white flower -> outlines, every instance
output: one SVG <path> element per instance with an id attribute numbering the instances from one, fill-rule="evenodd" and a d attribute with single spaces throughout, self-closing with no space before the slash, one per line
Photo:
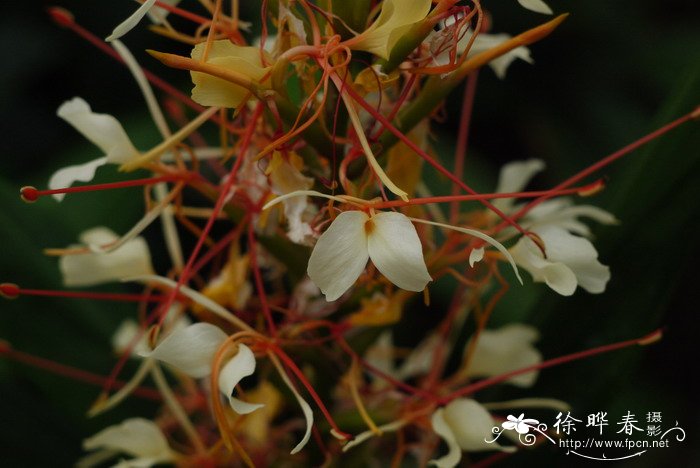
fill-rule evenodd
<path id="1" fill-rule="evenodd" d="M 587 239 L 571 234 L 566 230 L 555 225 L 544 225 L 529 229 L 542 239 L 547 253 L 547 259 L 532 239 L 528 237 L 522 237 L 510 251 L 517 264 L 521 266 L 529 272 L 537 282 L 545 282 L 548 286 L 561 295 L 568 296 L 573 294 L 577 285 L 591 293 L 603 293 L 611 275 L 609 268 L 598 261 L 598 254 L 592 243 Z"/>
<path id="2" fill-rule="evenodd" d="M 103 152 L 104 156 L 86 163 L 62 168 L 52 175 L 48 183 L 49 189 L 55 189 L 67 187 L 78 181 L 87 182 L 92 180 L 98 168 L 108 163 L 117 164 L 122 164 L 139 155 L 138 151 L 133 145 L 125 131 L 117 119 L 110 115 L 94 113 L 86 101 L 77 97 L 63 103 L 56 114 L 70 124 Z M 61 201 L 65 194 L 53 194 L 54 198 Z"/>
<path id="3" fill-rule="evenodd" d="M 91 253 L 64 255 L 59 261 L 59 268 L 63 277 L 64 284 L 69 287 L 90 286 L 113 281 L 117 281 L 130 276 L 147 275 L 153 273 L 148 245 L 142 237 L 136 237 L 126 242 L 118 249 L 109 253 Z M 82 243 L 88 245 L 106 245 L 116 241 L 119 237 L 106 227 L 96 227 L 82 233 L 79 238 Z"/>
<path id="4" fill-rule="evenodd" d="M 531 344 L 538 339 L 538 332 L 534 327 L 522 324 L 510 324 L 495 330 L 484 330 L 479 336 L 468 370 L 467 375 L 475 377 L 487 377 L 499 375 L 542 362 L 542 354 Z M 533 371 L 510 378 L 506 382 L 522 387 L 529 387 L 533 385 L 538 375 L 538 371 Z"/>
<path id="5" fill-rule="evenodd" d="M 590 229 L 577 218 L 587 217 L 604 224 L 613 224 L 618 222 L 613 215 L 599 208 L 588 205 L 576 205 L 568 198 L 559 198 L 541 203 L 530 211 L 520 222 L 524 228 L 538 235 L 544 244 L 546 258 L 536 243 L 530 237 L 523 237 L 509 250 L 515 261 L 529 272 L 535 281 L 544 282 L 555 291 L 566 296 L 573 294 L 578 285 L 592 294 L 603 292 L 610 277 L 609 268 L 598 261 L 598 254 L 592 243 L 583 236 L 590 236 Z M 496 192 L 506 193 L 522 191 L 535 174 L 544 169 L 544 164 L 541 160 L 532 159 L 508 164 L 502 168 Z M 519 208 L 512 199 L 498 199 L 493 204 L 506 213 L 512 213 Z"/>
<path id="6" fill-rule="evenodd" d="M 123 461 L 115 466 L 123 467 L 146 468 L 156 464 L 174 462 L 175 455 L 169 447 L 166 439 L 158 426 L 150 420 L 138 418 L 124 420 L 121 424 L 106 428 L 83 442 L 83 449 L 88 450 L 101 449 L 99 453 L 87 457 L 77 466 L 91 466 L 98 463 L 91 463 L 87 460 L 91 458 L 96 460 L 102 458 L 98 455 L 108 456 L 122 452 L 135 457 L 127 461 Z"/>
<path id="7" fill-rule="evenodd" d="M 166 9 L 159 6 L 153 6 L 147 13 L 149 18 L 153 23 L 158 24 L 163 23 L 166 19 L 170 12 Z M 161 2 L 167 4 L 171 6 L 176 6 L 181 0 L 161 0 Z"/>
<path id="8" fill-rule="evenodd" d="M 446 406 L 435 411 L 432 416 L 431 423 L 434 431 L 446 442 L 449 451 L 446 455 L 438 459 L 432 460 L 428 463 L 441 468 L 450 468 L 455 466 L 461 461 L 461 450 L 472 452 L 490 450 L 512 451 L 512 448 L 503 447 L 496 443 L 487 443 L 485 439 L 492 435 L 492 430 L 496 423 L 489 413 L 482 405 L 471 399 L 462 398 L 454 400 Z"/>
<path id="9" fill-rule="evenodd" d="M 184 373 L 194 378 L 204 378 L 212 373 L 212 362 L 217 351 L 228 337 L 220 328 L 208 323 L 200 322 L 175 331 L 163 339 L 152 352 L 144 354 L 144 357 L 151 357 L 167 363 Z M 219 376 L 219 390 L 226 395 L 233 410 L 240 414 L 247 414 L 265 405 L 244 402 L 232 396 L 234 389 L 242 379 L 254 373 L 256 365 L 252 351 L 245 344 L 238 344 L 238 353 L 222 366 Z"/>
<path id="10" fill-rule="evenodd" d="M 370 257 L 378 270 L 398 287 L 411 291 L 422 291 L 431 279 L 427 269 L 423 256 L 421 243 L 414 226 L 405 215 L 395 212 L 382 212 L 369 216 L 361 211 L 347 211 L 338 215 L 327 230 L 320 237 L 311 255 L 308 266 L 308 273 L 313 282 L 319 287 L 329 301 L 334 301 L 349 289 L 364 270 L 367 262 Z"/>

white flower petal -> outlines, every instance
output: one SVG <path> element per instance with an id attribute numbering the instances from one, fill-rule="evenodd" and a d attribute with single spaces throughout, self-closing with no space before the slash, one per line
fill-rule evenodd
<path id="1" fill-rule="evenodd" d="M 372 430 L 368 430 L 356 435 L 352 440 L 343 446 L 342 451 L 345 452 L 369 439 L 378 435 L 376 431 Z M 402 420 L 398 420 L 393 422 L 378 426 L 377 428 L 380 432 L 382 434 L 390 432 L 394 432 L 400 429 L 406 425 L 406 422 Z"/>
<path id="2" fill-rule="evenodd" d="M 151 353 L 144 354 L 144 356 L 155 358 L 171 365 L 180 371 L 195 378 L 203 378 L 211 373 L 212 360 L 217 350 L 227 337 L 226 333 L 212 324 L 201 322 L 173 332 L 162 340 Z"/>
<path id="3" fill-rule="evenodd" d="M 141 418 L 132 418 L 124 421 L 120 424 L 106 428 L 95 435 L 83 441 L 84 450 L 108 449 L 126 453 L 133 456 L 144 459 L 151 459 L 152 463 L 165 462 L 173 460 L 173 454 L 164 435 L 156 424 L 149 420 Z"/>
<path id="4" fill-rule="evenodd" d="M 102 157 L 82 164 L 69 166 L 60 169 L 53 174 L 49 180 L 48 184 L 48 188 L 52 190 L 70 187 L 75 181 L 88 182 L 92 180 L 98 168 L 108 163 L 107 157 Z M 65 194 L 61 193 L 51 195 L 59 202 L 64 198 Z"/>
<path id="5" fill-rule="evenodd" d="M 504 165 L 501 169 L 496 190 L 497 193 L 508 193 L 519 192 L 523 190 L 534 176 L 545 168 L 545 164 L 542 160 L 534 159 L 512 162 Z M 498 199 L 491 202 L 498 208 L 503 211 L 509 211 L 516 202 L 512 199 Z"/>
<path id="6" fill-rule="evenodd" d="M 142 4 L 141 4 L 137 10 L 125 20 L 114 28 L 112 34 L 105 39 L 108 42 L 121 38 L 123 36 L 136 26 L 140 21 L 148 12 L 155 3 L 155 0 L 147 0 Z"/>
<path id="7" fill-rule="evenodd" d="M 301 408 L 305 418 L 306 424 L 306 429 L 301 441 L 294 447 L 290 453 L 291 455 L 298 453 L 309 441 L 312 430 L 314 418 L 313 416 L 313 412 L 310 406 L 301 396 L 285 372 L 280 368 L 278 368 L 280 376 L 294 395 Z"/>
<path id="8" fill-rule="evenodd" d="M 118 281 L 128 276 L 153 274 L 150 255 L 147 244 L 143 238 L 137 237 L 126 242 L 119 250 L 105 254 L 90 253 L 69 255 L 62 256 L 59 261 L 59 268 L 63 277 L 64 284 L 69 287 L 90 286 L 113 281 Z M 112 242 L 117 239 L 116 234 L 104 227 L 97 227 L 80 234 L 81 242 L 101 244 Z"/>
<path id="9" fill-rule="evenodd" d="M 141 332 L 141 328 L 135 320 L 127 319 L 122 322 L 113 335 L 111 343 L 113 348 L 118 354 L 122 354 L 128 350 L 134 339 L 140 334 L 142 334 L 131 350 L 131 355 L 143 355 L 150 352 L 148 345 L 146 334 Z"/>
<path id="10" fill-rule="evenodd" d="M 446 443 L 448 447 L 448 453 L 444 456 L 438 459 L 430 460 L 428 465 L 433 465 L 439 468 L 451 468 L 456 466 L 461 460 L 461 452 L 460 447 L 456 440 L 451 428 L 446 421 L 444 416 L 445 410 L 443 407 L 434 412 L 431 418 L 431 424 L 433 429 Z"/>
<path id="11" fill-rule="evenodd" d="M 518 0 L 518 3 L 523 7 L 527 9 L 538 13 L 547 14 L 552 14 L 553 12 L 549 6 L 542 0 Z"/>
<path id="12" fill-rule="evenodd" d="M 522 324 L 511 324 L 495 330 L 484 330 L 480 335 L 477 342 L 468 372 L 468 376 L 481 377 L 488 377 L 502 374 L 542 362 L 542 354 L 531 344 L 539 338 L 537 328 Z M 505 382 L 522 387 L 528 387 L 533 385 L 538 375 L 538 371 L 534 371 L 513 377 Z"/>
<path id="13" fill-rule="evenodd" d="M 484 256 L 485 250 L 482 246 L 481 248 L 474 248 L 470 253 L 469 260 L 469 264 L 473 269 L 474 264 L 482 260 Z"/>
<path id="14" fill-rule="evenodd" d="M 573 271 L 580 286 L 591 293 L 599 293 L 603 292 L 610 277 L 609 268 L 598 261 L 598 254 L 593 245 L 589 240 L 572 234 L 561 228 L 554 226 L 543 226 L 532 230 L 541 237 L 545 245 L 547 254 L 550 261 L 563 263 Z"/>
<path id="15" fill-rule="evenodd" d="M 63 119 L 104 152 L 109 163 L 122 164 L 139 154 L 121 125 L 112 115 L 93 113 L 90 107 L 82 98 L 77 97 L 63 103 L 57 111 L 57 115 Z"/>
<path id="16" fill-rule="evenodd" d="M 577 281 L 576 276 L 570 268 L 562 263 L 557 263 L 544 259 L 538 247 L 530 238 L 522 237 L 510 250 L 511 253 L 517 264 L 524 268 L 533 276 L 533 280 L 537 282 L 545 281 L 547 285 L 556 292 L 564 296 L 569 296 L 573 294 L 577 285 Z"/>
<path id="17" fill-rule="evenodd" d="M 334 301 L 352 286 L 365 268 L 369 255 L 365 230 L 365 223 L 368 219 L 367 215 L 360 211 L 346 211 L 337 216 L 326 231 L 319 238 L 310 257 L 307 271 L 311 279 L 321 290 L 325 294 L 327 302 Z"/>
<path id="18" fill-rule="evenodd" d="M 233 397 L 233 392 L 235 388 L 242 379 L 253 374 L 256 366 L 254 355 L 250 349 L 245 344 L 239 344 L 237 354 L 222 367 L 219 376 L 219 390 L 226 395 L 233 410 L 239 414 L 248 414 L 264 406 L 264 404 L 248 403 Z"/>
<path id="19" fill-rule="evenodd" d="M 454 400 L 444 407 L 443 417 L 445 422 L 448 426 L 456 442 L 462 450 L 471 452 L 489 450 L 501 450 L 508 451 L 512 449 L 500 446 L 497 442 L 491 443 L 485 442 L 493 437 L 492 430 L 497 424 L 487 410 L 475 400 L 464 398 Z"/>
<path id="20" fill-rule="evenodd" d="M 379 271 L 393 283 L 403 289 L 411 291 L 422 291 L 428 282 L 432 280 L 428 272 L 423 255 L 421 243 L 414 226 L 406 216 L 397 212 L 381 212 L 372 217 L 367 223 L 367 246 L 370 258 Z"/>

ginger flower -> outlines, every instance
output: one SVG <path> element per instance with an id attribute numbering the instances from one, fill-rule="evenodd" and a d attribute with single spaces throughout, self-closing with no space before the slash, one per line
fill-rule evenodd
<path id="1" fill-rule="evenodd" d="M 227 40 L 211 41 L 211 47 L 207 50 L 207 43 L 203 42 L 196 45 L 191 52 L 192 59 L 231 71 L 262 88 L 269 88 L 270 80 L 267 76 L 269 69 L 263 62 L 261 54 L 268 55 L 256 47 L 244 47 L 236 45 Z M 195 86 L 192 91 L 192 100 L 204 106 L 217 106 L 234 108 L 244 103 L 251 94 L 249 90 L 239 85 L 206 73 L 191 71 L 191 77 Z"/>
<path id="2" fill-rule="evenodd" d="M 384 59 L 388 59 L 392 50 L 401 37 L 409 31 L 412 26 L 425 18 L 430 10 L 431 0 L 384 0 L 379 15 L 369 28 L 359 35 L 349 41 L 350 48 L 368 51 Z"/>
<path id="3" fill-rule="evenodd" d="M 310 277 L 325 295 L 328 301 L 335 301 L 352 286 L 364 270 L 368 260 L 371 259 L 377 269 L 393 283 L 403 289 L 417 292 L 423 290 L 431 278 L 427 270 L 423 256 L 421 243 L 414 226 L 406 216 L 397 212 L 380 212 L 370 216 L 361 211 L 346 211 L 337 216 L 328 229 L 321 235 L 311 255 L 307 270 Z"/>
<path id="4" fill-rule="evenodd" d="M 610 278 L 609 268 L 598 261 L 598 253 L 589 239 L 590 229 L 577 218 L 586 217 L 604 224 L 614 224 L 618 222 L 613 215 L 599 208 L 588 205 L 574 205 L 569 198 L 560 198 L 543 202 L 530 211 L 522 220 L 520 224 L 526 229 L 536 234 L 542 241 L 546 254 L 546 258 L 537 244 L 530 237 L 523 237 L 509 250 L 515 261 L 532 275 L 534 281 L 544 282 L 557 293 L 566 296 L 572 295 L 578 285 L 590 293 L 603 293 Z M 534 159 L 507 164 L 502 168 L 496 192 L 516 192 L 522 190 L 534 175 L 544 169 L 544 162 Z M 501 199 L 494 202 L 497 207 L 507 213 L 514 212 L 519 208 L 513 200 Z"/>

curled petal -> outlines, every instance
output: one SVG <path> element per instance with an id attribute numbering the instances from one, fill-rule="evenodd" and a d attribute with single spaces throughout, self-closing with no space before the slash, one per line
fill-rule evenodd
<path id="1" fill-rule="evenodd" d="M 85 100 L 76 97 L 63 103 L 57 111 L 57 115 L 63 119 L 104 152 L 107 158 L 107 162 L 120 164 L 126 162 L 133 157 L 139 154 L 119 122 L 112 115 L 94 113 Z"/>
<path id="2" fill-rule="evenodd" d="M 360 211 L 346 211 L 337 216 L 326 231 L 319 238 L 310 257 L 307 270 L 311 279 L 321 290 L 329 302 L 337 299 L 352 286 L 365 268 L 369 255 L 365 230 L 365 222 L 369 219 L 367 215 Z"/>
<path id="3" fill-rule="evenodd" d="M 527 9 L 538 13 L 547 14 L 553 14 L 553 12 L 549 6 L 542 0 L 518 0 L 518 3 L 523 7 Z"/>
<path id="4" fill-rule="evenodd" d="M 136 11 L 125 20 L 114 28 L 112 34 L 105 39 L 108 43 L 120 38 L 134 28 L 149 11 L 155 3 L 155 0 L 145 0 Z"/>
<path id="5" fill-rule="evenodd" d="M 313 425 L 314 418 L 313 417 L 313 412 L 310 406 L 302 397 L 289 378 L 284 370 L 280 366 L 278 369 L 280 376 L 290 390 L 294 395 L 301 408 L 305 418 L 306 424 L 306 429 L 301 441 L 294 447 L 290 453 L 293 455 L 299 452 L 309 441 Z"/>
<path id="6" fill-rule="evenodd" d="M 511 50 L 504 54 L 490 61 L 489 65 L 493 70 L 497 77 L 501 79 L 505 78 L 507 69 L 514 60 L 520 59 L 531 64 L 533 63 L 529 48 L 521 46 Z M 504 33 L 498 34 L 488 34 L 482 33 L 477 36 L 469 53 L 470 56 L 496 47 L 512 38 L 510 35 Z"/>
<path id="7" fill-rule="evenodd" d="M 84 182 L 88 182 L 92 180 L 98 168 L 108 163 L 107 157 L 102 157 L 83 164 L 69 166 L 60 169 L 53 174 L 49 180 L 48 184 L 48 188 L 52 190 L 69 187 L 77 181 Z M 62 201 L 65 195 L 64 193 L 51 194 L 58 202 Z"/>
<path id="8" fill-rule="evenodd" d="M 564 264 L 552 262 L 543 258 L 536 244 L 529 238 L 523 237 L 509 250 L 516 262 L 533 276 L 533 280 L 540 282 L 544 281 L 548 286 L 556 292 L 564 296 L 569 296 L 573 294 L 577 285 L 577 281 L 576 276 L 570 268 Z"/>
<path id="9" fill-rule="evenodd" d="M 153 464 L 171 461 L 173 458 L 173 454 L 169 447 L 166 439 L 158 426 L 150 420 L 140 418 L 132 418 L 124 421 L 120 424 L 106 428 L 93 436 L 83 441 L 84 450 L 106 449 L 125 453 L 151 462 L 140 466 L 149 466 Z"/>
<path id="10" fill-rule="evenodd" d="M 253 374 L 255 370 L 256 364 L 254 356 L 250 348 L 243 344 L 239 344 L 237 354 L 222 367 L 219 377 L 219 390 L 226 395 L 233 410 L 239 414 L 248 414 L 264 406 L 264 404 L 260 404 L 244 402 L 232 395 L 235 388 L 242 379 Z"/>
<path id="11" fill-rule="evenodd" d="M 203 378 L 211 373 L 211 362 L 217 350 L 227 336 L 220 328 L 208 323 L 200 322 L 176 331 L 169 335 L 150 353 L 143 354 L 144 356 L 154 358 L 166 362 L 186 374 L 196 378 Z"/>
<path id="12" fill-rule="evenodd" d="M 422 291 L 431 279 L 424 261 L 421 243 L 414 226 L 406 216 L 397 212 L 383 212 L 377 214 L 367 221 L 365 229 L 368 233 L 367 244 L 369 255 L 377 269 L 393 283 L 403 289 L 411 291 Z"/>
<path id="13" fill-rule="evenodd" d="M 63 277 L 64 284 L 71 287 L 90 286 L 113 281 L 119 281 L 128 276 L 141 275 L 148 275 L 153 273 L 149 249 L 144 239 L 140 237 L 136 237 L 123 244 L 119 250 L 105 254 L 92 253 L 65 255 L 59 260 L 59 268 Z M 114 242 L 117 238 L 116 234 L 104 227 L 96 227 L 81 234 L 80 238 L 83 243 L 105 243 Z"/>
<path id="14" fill-rule="evenodd" d="M 444 456 L 438 459 L 430 460 L 429 465 L 433 465 L 439 468 L 451 468 L 456 466 L 461 460 L 461 452 L 459 444 L 458 444 L 450 426 L 445 419 L 445 408 L 441 408 L 434 412 L 431 418 L 431 424 L 433 429 L 446 443 L 448 447 L 448 453 Z"/>

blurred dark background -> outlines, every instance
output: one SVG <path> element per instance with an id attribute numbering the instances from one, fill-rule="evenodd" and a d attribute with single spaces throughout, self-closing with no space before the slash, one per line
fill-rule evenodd
<path id="1" fill-rule="evenodd" d="M 578 419 L 589 412 L 608 411 L 612 423 L 628 410 L 640 416 L 651 411 L 663 411 L 665 427 L 677 422 L 687 430 L 688 439 L 619 465 L 650 466 L 674 463 L 684 466 L 700 466 L 698 438 L 692 426 L 699 416 L 696 387 L 698 310 L 697 264 L 700 227 L 700 126 L 694 121 L 603 170 L 609 184 L 605 193 L 583 201 L 613 211 L 623 224 L 594 230 L 601 260 L 613 270 L 606 294 L 593 296 L 579 290 L 573 298 L 560 298 L 541 285 L 513 289 L 495 311 L 494 325 L 516 320 L 537 325 L 543 331 L 539 347 L 547 358 L 642 335 L 664 326 L 665 340 L 647 348 L 638 347 L 544 371 L 534 389 L 525 392 L 508 389 L 481 393 L 480 401 L 529 396 L 555 397 L 570 402 Z M 498 167 L 507 161 L 535 157 L 545 159 L 549 170 L 535 180 L 533 187 L 548 187 L 700 104 L 700 3 L 693 1 L 620 0 L 613 2 L 548 2 L 557 13 L 567 11 L 572 15 L 550 38 L 531 47 L 535 66 L 516 61 L 502 82 L 489 69 L 480 72 L 465 179 L 479 190 L 493 190 Z M 42 248 L 67 246 L 84 229 L 100 223 L 124 232 L 138 217 L 142 201 L 129 190 L 67 199 L 60 205 L 48 199 L 27 206 L 20 201 L 17 190 L 24 185 L 43 187 L 55 168 L 99 157 L 98 151 L 54 114 L 60 103 L 77 95 L 86 99 L 97 112 L 111 113 L 121 121 L 138 147 L 146 148 L 159 140 L 138 91 L 127 70 L 66 30 L 54 25 L 45 13 L 47 2 L 5 2 L 0 20 L 0 42 L 4 50 L 0 80 L 3 136 L 0 140 L 0 279 L 31 288 L 61 289 L 56 260 L 42 256 Z M 4 466 L 70 466 L 80 456 L 81 439 L 134 413 L 147 416 L 155 410 L 147 403 L 130 401 L 114 412 L 90 421 L 84 415 L 98 389 L 0 359 L 0 464 Z M 132 306 L 78 301 L 25 298 L 0 302 L 0 337 L 22 350 L 104 375 L 112 368 L 109 339 L 118 322 L 134 314 Z M 103 37 L 134 9 L 134 3 L 126 0 L 103 2 L 68 0 L 58 3 L 73 12 L 78 22 Z M 190 85 L 185 74 L 166 70 L 142 51 L 146 48 L 187 52 L 141 27 L 123 39 L 143 65 L 187 89 Z M 548 18 L 522 9 L 513 0 L 483 3 L 494 16 L 493 32 L 518 33 Z M 543 448 L 516 454 L 503 462 L 505 466 L 540 463 L 550 466 L 586 464 L 558 449 Z M 451 119 L 435 128 L 435 146 L 444 162 L 450 159 L 462 92 L 458 90 L 447 105 Z M 113 180 L 115 172 L 108 168 L 99 173 L 99 181 Z M 258 2 L 251 2 L 250 19 L 258 18 Z M 154 247 L 154 257 L 162 258 L 163 248 Z"/>

